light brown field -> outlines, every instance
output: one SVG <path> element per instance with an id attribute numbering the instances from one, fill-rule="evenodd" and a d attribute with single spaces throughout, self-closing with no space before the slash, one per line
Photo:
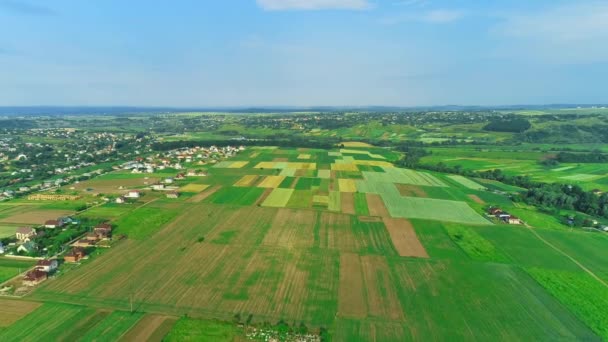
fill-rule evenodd
<path id="1" fill-rule="evenodd" d="M 257 187 L 270 188 L 277 188 L 285 178 L 285 176 L 266 176 L 257 186 Z"/>
<path id="2" fill-rule="evenodd" d="M 487 203 L 484 201 L 476 195 L 472 194 L 469 194 L 468 197 L 472 199 L 474 201 L 479 204 L 484 205 Z"/>
<path id="3" fill-rule="evenodd" d="M 317 216 L 317 212 L 313 211 L 309 211 L 288 209 L 278 209 L 273 221 L 270 229 L 267 233 L 262 243 L 264 245 L 290 247 L 313 247 L 314 235 L 313 231 Z"/>
<path id="4" fill-rule="evenodd" d="M 203 201 L 205 199 L 213 194 L 218 191 L 221 187 L 220 185 L 216 185 L 214 186 L 209 188 L 190 198 L 187 202 L 195 203 Z"/>
<path id="5" fill-rule="evenodd" d="M 241 168 L 245 166 L 250 162 L 247 161 L 234 161 L 230 164 L 229 168 Z"/>
<path id="6" fill-rule="evenodd" d="M 160 342 L 169 331 L 177 319 L 174 317 L 151 314 L 148 314 L 138 321 L 135 326 L 131 328 L 128 332 L 118 340 L 122 342 L 135 341 L 145 341 L 149 342 L 153 341 Z"/>
<path id="7" fill-rule="evenodd" d="M 33 210 L 24 211 L 7 217 L 0 220 L 0 222 L 5 223 L 28 224 L 33 224 L 38 225 L 43 223 L 48 220 L 53 220 L 59 217 L 64 216 L 68 216 L 74 214 L 74 211 L 60 210 L 33 209 Z"/>
<path id="8" fill-rule="evenodd" d="M 197 192 L 195 193 L 201 192 L 211 186 L 208 184 L 199 184 L 191 183 L 179 189 L 179 190 L 183 192 Z"/>
<path id="9" fill-rule="evenodd" d="M 367 313 L 367 306 L 362 275 L 362 269 L 360 259 L 358 255 L 353 253 L 342 253 L 340 256 L 340 281 L 338 305 L 338 315 L 342 317 L 365 318 Z"/>
<path id="10" fill-rule="evenodd" d="M 350 192 L 342 192 L 340 193 L 341 197 L 341 211 L 346 214 L 350 214 L 354 215 L 355 213 L 354 200 L 354 193 Z"/>
<path id="11" fill-rule="evenodd" d="M 424 247 L 417 238 L 415 231 L 411 223 L 405 219 L 396 219 L 385 217 L 384 216 L 383 221 L 388 231 L 394 246 L 400 256 L 428 258 L 429 256 Z"/>
<path id="12" fill-rule="evenodd" d="M 307 160 L 311 158 L 311 155 L 309 154 L 299 154 L 297 158 L 300 159 Z"/>
<path id="13" fill-rule="evenodd" d="M 7 327 L 41 306 L 41 303 L 18 300 L 4 299 L 0 299 L 0 327 Z"/>
<path id="14" fill-rule="evenodd" d="M 331 170 L 334 171 L 357 171 L 359 170 L 355 164 L 351 163 L 332 163 L 331 166 Z"/>
<path id="15" fill-rule="evenodd" d="M 380 217 L 372 216 L 358 216 L 358 220 L 362 222 L 382 222 L 382 220 Z"/>
<path id="16" fill-rule="evenodd" d="M 95 179 L 82 182 L 64 187 L 66 189 L 73 187 L 78 191 L 89 193 L 120 194 L 125 193 L 127 189 L 139 188 L 149 186 L 158 182 L 159 178 L 150 177 L 146 180 L 144 176 L 140 178 L 124 179 Z M 85 191 L 90 188 L 92 191 Z M 123 186 L 123 190 L 119 188 Z"/>
<path id="17" fill-rule="evenodd" d="M 370 315 L 395 320 L 404 320 L 404 314 L 397 295 L 397 291 L 395 287 L 396 283 L 391 280 L 389 268 L 384 257 L 378 256 L 360 256 L 363 272 L 364 283 L 366 288 L 368 309 Z"/>
<path id="18" fill-rule="evenodd" d="M 395 184 L 397 188 L 402 196 L 413 197 L 420 197 L 427 198 L 428 194 L 420 187 L 415 185 L 403 184 Z"/>
<path id="19" fill-rule="evenodd" d="M 287 158 L 282 157 L 280 158 L 273 158 L 273 162 L 288 162 L 289 159 Z"/>
<path id="20" fill-rule="evenodd" d="M 128 310 L 130 297 L 141 311 L 162 312 L 169 315 L 183 315 L 230 320 L 235 312 L 248 312 L 259 318 L 277 320 L 282 318 L 308 322 L 323 322 L 331 319 L 323 305 L 326 301 L 337 300 L 339 281 L 339 257 L 336 252 L 260 245 L 265 233 L 263 227 L 273 221 L 264 215 L 278 210 L 253 207 L 239 208 L 203 204 L 194 206 L 149 239 L 141 241 L 125 240 L 107 251 L 104 256 L 93 260 L 84 267 L 42 284 L 34 294 L 37 299 L 60 299 L 64 302 L 85 303 L 92 305 L 105 305 Z M 238 231 L 231 239 L 231 245 L 211 242 L 220 232 L 242 227 L 244 220 L 262 223 Z M 206 236 L 205 242 L 197 242 L 198 236 Z"/>
<path id="21" fill-rule="evenodd" d="M 250 186 L 255 183 L 255 182 L 258 178 L 258 176 L 256 175 L 245 175 L 237 181 L 234 185 L 235 186 L 240 186 L 245 187 Z"/>
<path id="22" fill-rule="evenodd" d="M 343 142 L 339 144 L 343 145 L 345 147 L 375 147 L 372 145 L 367 143 L 361 142 Z"/>
<path id="23" fill-rule="evenodd" d="M 369 193 L 365 195 L 367 200 L 370 216 L 391 217 L 382 199 L 379 195 L 375 194 L 369 194 Z"/>

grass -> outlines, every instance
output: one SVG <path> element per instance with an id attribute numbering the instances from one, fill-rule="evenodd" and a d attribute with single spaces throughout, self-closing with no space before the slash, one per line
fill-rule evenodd
<path id="1" fill-rule="evenodd" d="M 499 250 L 490 242 L 478 234 L 473 230 L 465 226 L 456 224 L 444 224 L 445 229 L 452 240 L 472 259 L 478 261 L 501 262 L 505 263 L 509 262 L 509 258 Z M 488 229 L 496 229 L 493 227 L 488 227 Z"/>
<path id="2" fill-rule="evenodd" d="M 176 341 L 227 342 L 232 342 L 238 337 L 242 337 L 245 333 L 240 329 L 231 324 L 221 322 L 198 320 L 187 318 L 180 318 L 169 333 L 163 340 L 169 342 Z"/>
<path id="3" fill-rule="evenodd" d="M 254 204 L 255 202 L 264 191 L 264 188 L 250 187 L 234 187 L 226 187 L 222 188 L 207 199 L 208 202 L 218 204 L 250 205 Z"/>
<path id="4" fill-rule="evenodd" d="M 354 196 L 354 201 L 355 211 L 358 215 L 362 215 L 366 216 L 369 215 L 369 209 L 367 203 L 366 195 L 363 193 L 355 193 Z"/>
<path id="5" fill-rule="evenodd" d="M 448 178 L 454 181 L 467 188 L 474 190 L 481 190 L 485 189 L 485 187 L 465 177 L 457 175 L 449 175 Z"/>
<path id="6" fill-rule="evenodd" d="M 116 341 L 130 329 L 143 317 L 143 313 L 134 313 L 119 311 L 114 311 L 91 329 L 80 339 L 83 341 Z"/>
<path id="7" fill-rule="evenodd" d="M 34 265 L 34 262 L 29 260 L 23 260 L 11 259 L 4 257 L 0 257 L 0 282 L 3 282 L 12 278 Z"/>
<path id="8" fill-rule="evenodd" d="M 116 234 L 125 234 L 132 239 L 144 239 L 154 234 L 163 226 L 176 217 L 179 212 L 177 209 L 159 208 L 155 208 L 150 206 L 146 206 L 135 210 L 127 216 L 122 217 L 115 222 L 116 228 L 113 233 Z"/>
<path id="9" fill-rule="evenodd" d="M 550 293 L 555 297 L 604 340 L 608 340 L 608 289 L 603 285 L 586 273 L 580 272 L 569 272 L 549 270 L 537 268 L 530 268 L 526 271 Z"/>

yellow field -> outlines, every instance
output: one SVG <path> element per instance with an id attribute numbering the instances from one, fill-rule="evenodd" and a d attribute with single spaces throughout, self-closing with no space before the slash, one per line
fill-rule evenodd
<path id="1" fill-rule="evenodd" d="M 299 154 L 298 157 L 298 159 L 310 159 L 311 157 L 311 155 L 309 154 Z"/>
<path id="2" fill-rule="evenodd" d="M 357 191 L 356 186 L 355 180 L 351 179 L 339 179 L 339 191 L 342 192 L 348 192 L 353 193 Z"/>
<path id="3" fill-rule="evenodd" d="M 262 182 L 258 185 L 258 187 L 269 188 L 277 188 L 285 178 L 285 176 L 266 176 Z"/>
<path id="4" fill-rule="evenodd" d="M 230 168 L 241 168 L 248 164 L 250 162 L 246 161 L 233 161 L 229 167 Z"/>
<path id="5" fill-rule="evenodd" d="M 268 169 L 274 169 L 279 168 L 286 169 L 284 168 L 297 169 L 312 170 L 316 169 L 316 163 L 294 162 L 260 162 L 253 168 Z"/>
<path id="6" fill-rule="evenodd" d="M 250 186 L 256 180 L 258 176 L 256 175 L 245 175 L 234 184 L 234 186 L 245 186 L 243 187 Z"/>
<path id="7" fill-rule="evenodd" d="M 361 142 L 343 142 L 340 144 L 346 147 L 375 147 L 372 145 L 367 143 Z"/>
<path id="8" fill-rule="evenodd" d="M 394 167 L 394 165 L 392 163 L 384 161 L 364 160 L 355 160 L 353 164 L 360 165 L 379 166 L 382 167 Z"/>
<path id="9" fill-rule="evenodd" d="M 179 190 L 183 192 L 201 192 L 208 188 L 211 185 L 205 184 L 189 184 L 185 186 L 180 188 Z"/>
<path id="10" fill-rule="evenodd" d="M 331 170 L 336 171 L 358 171 L 358 169 L 356 165 L 351 163 L 335 163 L 331 164 Z"/>

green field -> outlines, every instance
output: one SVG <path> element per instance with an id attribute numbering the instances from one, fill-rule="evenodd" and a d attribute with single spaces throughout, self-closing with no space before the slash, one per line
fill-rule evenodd
<path id="1" fill-rule="evenodd" d="M 608 237 L 602 234 L 568 230 L 556 217 L 512 201 L 502 191 L 520 191 L 501 183 L 372 164 L 398 158 L 387 149 L 350 147 L 341 150 L 254 148 L 209 168 L 209 176 L 184 183 L 208 184 L 210 189 L 179 201 L 151 198 L 149 202 L 123 206 L 107 204 L 93 209 L 82 216 L 110 219 L 116 233 L 128 235 L 100 255 L 39 285 L 26 299 L 44 302 L 43 306 L 0 331 L 0 337 L 16 335 L 15 339 L 114 340 L 134 335 L 150 315 L 180 317 L 163 340 L 230 341 L 243 339 L 247 328 L 233 324 L 247 320 L 252 327 L 274 326 L 280 321 L 293 327 L 302 324 L 314 332 L 327 331 L 334 341 L 412 341 L 453 340 L 558 341 L 606 339 L 606 287 L 582 269 L 581 265 L 608 282 Z M 485 218 L 485 206 L 498 205 L 523 219 L 530 226 L 505 224 Z M 490 151 L 489 156 L 498 158 L 510 151 Z M 41 321 L 46 317 L 62 317 L 61 322 Z M 524 157 L 538 156 L 538 151 L 526 151 Z M 31 338 L 22 331 L 36 328 Z"/>

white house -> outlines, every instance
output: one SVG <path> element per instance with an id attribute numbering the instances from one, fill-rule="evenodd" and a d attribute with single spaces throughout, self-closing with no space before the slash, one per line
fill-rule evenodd
<path id="1" fill-rule="evenodd" d="M 45 259 L 46 260 L 39 260 L 37 263 L 35 268 L 37 269 L 48 273 L 53 271 L 57 269 L 58 265 L 57 259 L 53 259 L 49 260 Z"/>
<path id="2" fill-rule="evenodd" d="M 115 203 L 119 204 L 123 204 L 127 201 L 126 200 L 123 196 L 120 196 L 115 199 Z"/>
<path id="3" fill-rule="evenodd" d="M 161 191 L 159 190 L 163 190 L 165 189 L 165 185 L 163 184 L 154 184 L 153 186 L 152 184 L 152 189 L 154 190 Z"/>
<path id="4" fill-rule="evenodd" d="M 139 198 L 141 194 L 142 193 L 138 190 L 130 190 L 125 197 L 130 198 Z"/>

